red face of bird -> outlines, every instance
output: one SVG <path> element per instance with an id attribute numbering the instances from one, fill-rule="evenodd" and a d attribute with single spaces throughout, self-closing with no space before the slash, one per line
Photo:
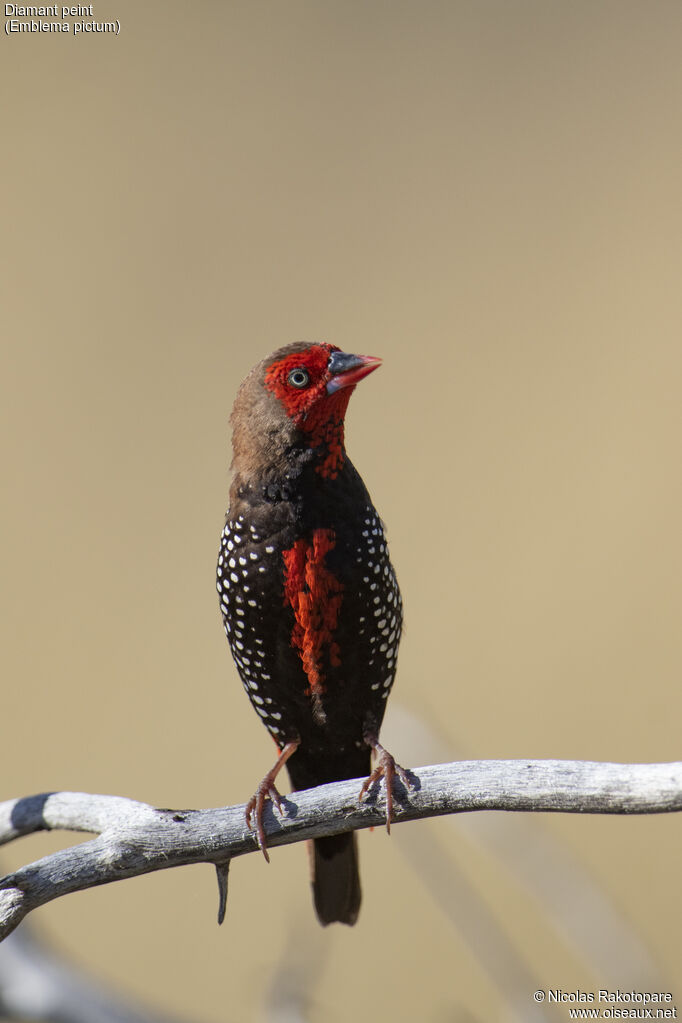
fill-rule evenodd
<path id="1" fill-rule="evenodd" d="M 349 354 L 328 343 L 305 345 L 296 344 L 279 350 L 266 363 L 264 381 L 266 388 L 274 394 L 283 406 L 287 414 L 299 429 L 306 430 L 306 421 L 310 418 L 316 421 L 342 419 L 352 392 L 356 384 L 381 364 L 381 359 L 371 356 Z"/>
<path id="2" fill-rule="evenodd" d="M 311 448 L 318 449 L 319 473 L 333 478 L 343 461 L 343 425 L 348 402 L 356 384 L 380 365 L 380 358 L 349 354 L 328 343 L 295 343 L 278 350 L 252 370 L 240 387 L 232 413 L 234 468 L 243 479 L 257 477 L 265 472 L 286 472 L 289 449 L 300 442 L 301 433 L 307 437 Z"/>

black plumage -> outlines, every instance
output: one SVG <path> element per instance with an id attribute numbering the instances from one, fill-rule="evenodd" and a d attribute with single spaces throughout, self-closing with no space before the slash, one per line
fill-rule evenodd
<path id="1" fill-rule="evenodd" d="M 294 790 L 370 774 L 372 748 L 380 755 L 375 777 L 385 773 L 390 804 L 394 762 L 378 743 L 379 730 L 394 677 L 402 622 L 402 604 L 382 525 L 363 482 L 344 451 L 343 420 L 354 384 L 378 365 L 378 360 L 347 355 L 328 345 L 288 345 L 257 366 L 241 387 L 232 416 L 235 472 L 218 562 L 217 585 L 225 628 L 237 668 L 251 702 L 283 754 L 263 781 L 250 805 L 263 849 L 262 804 L 269 794 L 276 798 L 273 779 L 285 760 Z M 321 922 L 355 922 L 361 899 L 354 834 L 316 840 L 313 860 L 315 903 Z"/>

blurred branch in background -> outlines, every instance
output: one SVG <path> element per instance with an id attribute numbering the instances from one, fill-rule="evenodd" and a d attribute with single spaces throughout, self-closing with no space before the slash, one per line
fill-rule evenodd
<path id="1" fill-rule="evenodd" d="M 499 991 L 505 1009 L 504 1022 L 564 1020 L 566 1006 L 528 1003 L 528 993 L 547 983 L 513 939 L 503 910 L 490 901 L 490 897 L 461 865 L 488 856 L 496 873 L 505 875 L 508 884 L 517 887 L 533 904 L 546 926 L 548 940 L 553 933 L 584 969 L 593 975 L 599 986 L 645 990 L 670 990 L 675 980 L 665 976 L 630 918 L 622 913 L 586 867 L 547 825 L 546 818 L 518 817 L 512 814 L 461 814 L 448 819 L 446 831 L 428 826 L 396 830 L 395 843 L 452 927 L 459 933 L 493 986 Z M 388 710 L 383 731 L 388 748 L 399 749 L 412 762 L 447 760 L 467 752 L 423 717 L 413 713 L 394 701 Z"/>
<path id="2" fill-rule="evenodd" d="M 257 849 L 254 837 L 245 826 L 244 805 L 208 810 L 162 810 L 123 797 L 56 792 L 0 803 L 0 844 L 36 831 L 62 829 L 97 833 L 98 838 L 49 855 L 0 880 L 0 939 L 10 933 L 30 911 L 62 895 L 157 870 L 199 862 L 212 863 L 217 869 L 220 892 L 219 919 L 224 914 L 229 860 Z M 420 768 L 411 773 L 414 787 L 408 794 L 398 782 L 393 820 L 399 822 L 473 810 L 495 810 L 635 814 L 678 811 L 682 809 L 682 763 L 632 765 L 580 761 L 494 760 L 466 761 Z M 359 779 L 317 787 L 283 799 L 287 815 L 278 818 L 271 805 L 266 806 L 265 827 L 270 847 L 377 825 L 384 814 L 374 798 L 378 785 L 362 803 L 358 802 Z"/>
<path id="3" fill-rule="evenodd" d="M 54 1023 L 181 1023 L 179 1018 L 145 1011 L 91 979 L 37 939 L 30 929 L 23 928 L 6 939 L 0 948 L 0 1017 L 4 1019 Z"/>

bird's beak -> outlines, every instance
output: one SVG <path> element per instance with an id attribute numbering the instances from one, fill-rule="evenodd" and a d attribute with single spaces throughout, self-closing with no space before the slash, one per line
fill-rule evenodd
<path id="1" fill-rule="evenodd" d="M 381 359 L 376 357 L 350 354 L 339 351 L 335 351 L 331 354 L 328 365 L 328 371 L 331 375 L 326 387 L 328 393 L 332 394 L 338 390 L 355 384 L 379 367 Z"/>

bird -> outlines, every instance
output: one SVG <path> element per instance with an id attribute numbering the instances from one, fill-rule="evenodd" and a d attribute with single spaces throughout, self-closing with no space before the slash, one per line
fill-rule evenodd
<path id="1" fill-rule="evenodd" d="M 366 777 L 358 797 L 362 800 L 376 781 L 386 788 L 386 825 L 390 831 L 396 775 L 408 787 L 411 778 L 379 742 L 379 732 L 395 674 L 402 623 L 402 602 L 382 523 L 360 475 L 345 452 L 344 423 L 349 400 L 357 384 L 380 366 L 381 358 L 347 353 L 327 342 L 298 342 L 279 348 L 253 368 L 239 388 L 231 416 L 233 457 L 229 505 L 221 538 L 217 569 L 217 588 L 224 627 L 237 670 L 250 701 L 277 746 L 278 758 L 246 806 L 246 823 L 269 861 L 262 814 L 268 798 L 284 813 L 275 779 L 285 764 L 294 792 L 335 781 Z M 356 834 L 349 832 L 312 840 L 311 870 L 314 904 L 320 924 L 357 922 L 361 899 Z"/>

